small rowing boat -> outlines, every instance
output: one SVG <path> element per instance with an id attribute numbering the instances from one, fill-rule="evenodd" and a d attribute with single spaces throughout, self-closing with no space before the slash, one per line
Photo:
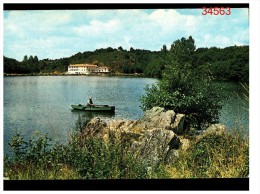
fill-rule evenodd
<path id="1" fill-rule="evenodd" d="M 75 110 L 89 111 L 93 111 L 108 112 L 114 112 L 115 110 L 115 106 L 103 105 L 96 105 L 88 106 L 79 104 L 77 105 L 71 105 L 71 107 Z"/>

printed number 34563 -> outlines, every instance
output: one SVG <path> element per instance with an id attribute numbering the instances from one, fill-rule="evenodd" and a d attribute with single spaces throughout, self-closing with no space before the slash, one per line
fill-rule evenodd
<path id="1" fill-rule="evenodd" d="M 231 8 L 229 7 L 217 7 L 211 8 L 213 7 L 208 8 L 206 7 L 202 7 L 203 10 L 202 15 L 208 15 L 206 14 L 215 15 L 220 15 L 218 14 L 223 15 L 230 15 L 231 13 Z"/>

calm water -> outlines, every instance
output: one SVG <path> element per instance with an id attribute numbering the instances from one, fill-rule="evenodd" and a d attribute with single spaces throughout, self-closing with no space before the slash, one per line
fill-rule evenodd
<path id="1" fill-rule="evenodd" d="M 221 111 L 220 121 L 219 122 L 224 124 L 230 128 L 235 129 L 241 129 L 247 134 L 249 131 L 249 100 L 244 96 L 249 96 L 249 95 L 245 88 L 241 86 L 241 84 L 236 83 L 224 82 L 223 83 L 219 83 L 223 86 L 224 90 L 228 96 L 228 100 L 225 102 L 224 106 Z"/>
<path id="2" fill-rule="evenodd" d="M 122 77 L 106 77 L 84 76 L 40 76 L 26 77 L 4 77 L 4 148 L 5 152 L 10 152 L 8 142 L 16 130 L 27 137 L 35 136 L 40 133 L 43 134 L 47 133 L 55 140 L 65 141 L 69 133 L 73 128 L 78 117 L 82 112 L 71 111 L 71 104 L 86 104 L 88 96 L 92 96 L 94 104 L 101 104 L 116 105 L 115 115 L 100 115 L 104 117 L 111 117 L 133 119 L 139 119 L 143 114 L 141 109 L 139 100 L 141 95 L 145 93 L 144 88 L 147 84 L 151 85 L 157 81 L 156 79 L 144 78 Z M 237 95 L 242 93 L 241 87 L 237 84 L 226 83 L 226 92 L 230 93 L 232 97 L 227 102 L 222 111 L 221 122 L 231 127 L 236 126 L 242 126 L 248 130 L 248 104 L 242 97 L 242 101 Z M 99 116 L 92 113 L 86 113 L 88 117 Z"/>

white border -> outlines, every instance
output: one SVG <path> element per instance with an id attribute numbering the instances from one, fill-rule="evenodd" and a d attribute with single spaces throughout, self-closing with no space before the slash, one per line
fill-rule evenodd
<path id="1" fill-rule="evenodd" d="M 2 179 L 3 171 L 3 114 L 3 48 L 3 3 L 249 3 L 250 5 L 250 73 L 250 115 L 249 119 L 250 123 L 250 191 L 241 191 L 238 193 L 260 193 L 260 167 L 259 169 L 260 162 L 259 158 L 260 150 L 259 151 L 260 145 L 260 134 L 259 123 L 256 122 L 260 120 L 260 113 L 259 115 L 260 108 L 259 104 L 260 98 L 259 94 L 260 86 L 260 75 L 259 77 L 260 69 L 259 71 L 260 62 L 259 58 L 260 54 L 260 42 L 259 38 L 260 32 L 259 28 L 260 8 L 260 0 L 161 0 L 107 0 L 77 0 L 73 1 L 63 0 L 18 0 L 3 0 L 0 5 L 1 7 L 1 22 L 0 26 L 1 40 L 0 53 L 1 57 L 0 72 L 0 78 L 1 82 L 0 93 L 1 94 L 0 101 L 2 105 L 0 110 L 1 122 L 0 139 L 0 143 L 1 147 L 0 156 L 2 160 L 0 166 L 0 188 L 3 192 L 3 183 Z M 64 193 L 64 191 L 55 191 L 55 193 Z M 228 193 L 237 193 L 237 191 L 228 191 Z M 28 191 L 20 191 L 20 193 L 28 193 Z M 187 191 L 180 191 L 183 193 L 190 193 Z M 12 191 L 8 191 L 8 193 L 17 193 Z M 89 193 L 92 193 L 96 191 L 86 191 Z M 136 193 L 140 193 L 142 191 L 133 191 Z M 201 191 L 197 191 L 194 193 L 201 193 Z M 111 193 L 115 191 L 105 191 Z M 214 191 L 219 192 L 223 193 L 223 191 Z M 210 191 L 202 191 L 207 193 Z M 73 191 L 68 193 L 75 193 Z M 146 191 L 150 193 L 152 191 Z M 80 192 L 85 192 L 83 191 L 77 191 Z M 48 191 L 44 191 L 47 193 Z"/>
<path id="2" fill-rule="evenodd" d="M 0 168 L 0 189 L 3 190 L 3 180 L 2 182 L 3 176 L 3 151 L 4 147 L 3 140 L 4 136 L 3 135 L 3 119 L 4 121 L 3 114 L 3 10 L 3 5 L 1 2 L 0 7 L 1 11 L 0 28 L 0 38 L 1 42 L 0 49 L 0 60 L 1 58 L 0 67 L 0 80 L 1 84 L 0 89 L 0 104 L 1 102 L 0 109 L 0 117 L 1 121 L 0 128 L 0 149 L 1 147 L 0 154 L 1 161 Z"/>
<path id="3" fill-rule="evenodd" d="M 260 33 L 259 26 L 259 20 L 256 18 L 260 18 L 259 10 L 260 6 L 260 1 L 251 1 L 250 4 L 250 62 L 250 113 L 249 118 L 250 126 L 249 131 L 250 129 L 250 192 L 256 193 L 260 193 L 260 170 L 259 166 L 260 162 L 259 158 L 260 150 L 259 152 L 260 145 L 259 141 L 260 133 L 257 129 L 260 113 L 259 109 L 260 107 L 259 98 L 260 100 L 259 91 L 259 85 L 260 81 L 258 71 L 259 73 L 259 66 L 260 62 L 259 58 L 260 44 L 259 46 L 260 41 L 259 37 Z"/>

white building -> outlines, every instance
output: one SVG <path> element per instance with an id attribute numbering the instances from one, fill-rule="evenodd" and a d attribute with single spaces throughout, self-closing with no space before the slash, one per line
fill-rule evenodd
<path id="1" fill-rule="evenodd" d="M 105 66 L 99 66 L 91 64 L 70 64 L 68 67 L 68 74 L 84 74 L 88 75 L 86 74 L 99 73 L 109 73 L 109 68 Z"/>
<path id="2" fill-rule="evenodd" d="M 109 68 L 105 66 L 98 66 L 96 70 L 97 73 L 109 73 Z"/>

